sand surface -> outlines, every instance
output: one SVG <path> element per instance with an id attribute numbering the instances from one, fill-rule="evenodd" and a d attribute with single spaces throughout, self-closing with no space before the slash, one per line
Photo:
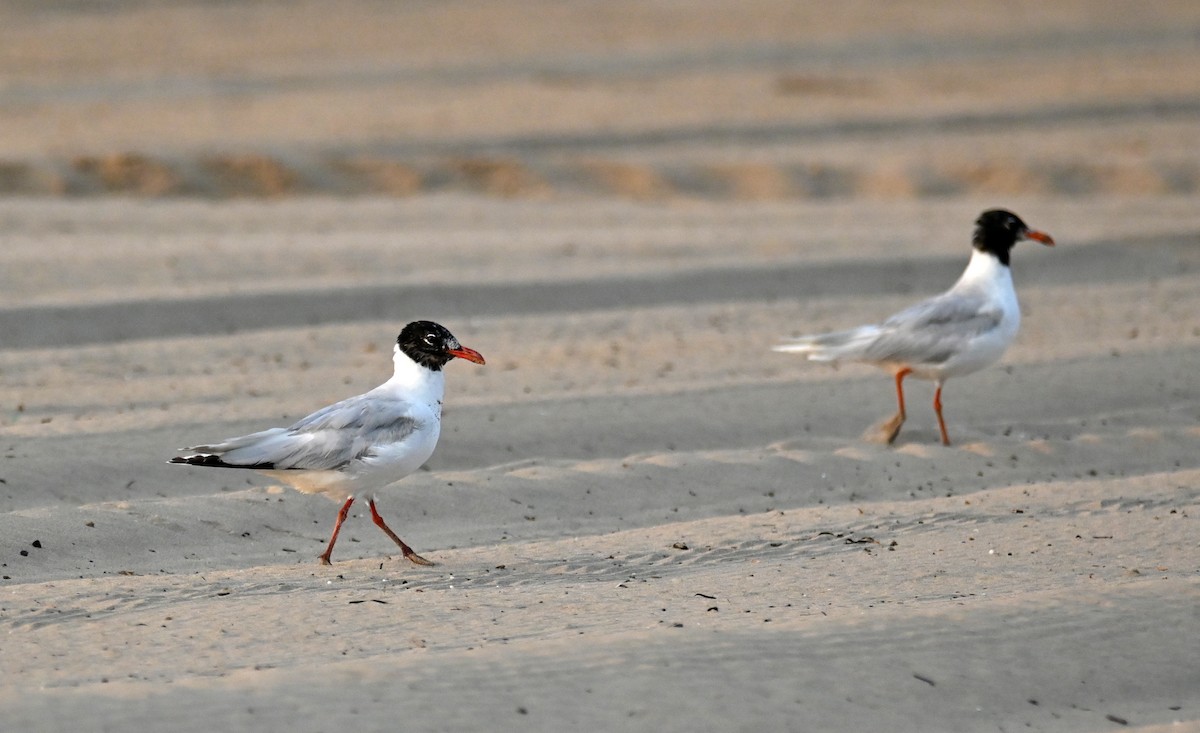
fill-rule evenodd
<path id="1" fill-rule="evenodd" d="M 0 596 L 0 708 L 5 730 L 618 730 L 1175 731 L 1200 730 L 1200 6 L 1193 2 L 839 3 L 836 8 L 759 0 L 743 3 L 352 3 L 331 14 L 326 3 L 9 3 L 0 8 Z M 330 568 L 316 564 L 337 508 L 250 474 L 165 465 L 176 448 L 285 423 L 383 381 L 398 328 L 417 317 L 440 320 L 489 365 L 450 364 L 442 441 L 428 467 L 381 492 L 381 512 L 434 568 L 412 567 L 355 506 Z M 954 446 L 940 446 L 927 383 L 909 381 L 909 423 L 892 448 L 862 437 L 894 404 L 889 377 L 865 366 L 830 369 L 768 350 L 782 336 L 867 323 L 949 285 L 965 263 L 972 219 L 992 206 L 1007 206 L 1058 240 L 1056 249 L 1020 245 L 1012 264 L 1024 314 L 1021 334 L 1000 365 L 948 384 L 943 397 Z"/>

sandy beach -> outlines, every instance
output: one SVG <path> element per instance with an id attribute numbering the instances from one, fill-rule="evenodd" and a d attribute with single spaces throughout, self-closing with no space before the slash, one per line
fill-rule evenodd
<path id="1" fill-rule="evenodd" d="M 0 715 L 11 730 L 293 730 L 1015 731 L 1200 730 L 1200 30 L 1194 2 L 920 3 L 801 8 L 795 3 L 386 3 L 352 0 L 332 14 L 324 3 L 10 3 L 0 10 L 0 620 Z M 380 492 L 380 511 L 433 567 L 409 565 L 356 504 L 329 568 L 317 564 L 338 507 L 251 473 L 166 465 L 178 448 L 287 423 L 386 380 L 398 329 L 419 317 L 442 322 L 489 364 L 449 364 L 441 443 L 427 467 Z M 999 365 L 947 384 L 943 398 L 953 446 L 940 445 L 929 382 L 909 381 L 909 422 L 893 447 L 863 437 L 895 404 L 889 375 L 865 366 L 828 367 L 769 351 L 783 337 L 870 323 L 950 285 L 966 263 L 974 217 L 1002 205 L 1055 236 L 1056 248 L 1019 244 L 1011 265 L 1024 315 L 1020 335 Z"/>

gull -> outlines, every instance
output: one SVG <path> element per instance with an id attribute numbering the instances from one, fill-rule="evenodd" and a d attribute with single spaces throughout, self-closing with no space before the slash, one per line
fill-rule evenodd
<path id="1" fill-rule="evenodd" d="M 860 326 L 851 330 L 799 337 L 774 347 L 775 351 L 806 354 L 809 360 L 834 363 L 848 361 L 875 365 L 893 373 L 899 412 L 880 426 L 887 443 L 894 442 L 906 417 L 902 382 L 908 375 L 935 382 L 934 406 L 943 445 L 951 445 L 942 413 L 941 391 L 947 378 L 970 374 L 998 361 L 1018 334 L 1020 313 L 1010 270 L 1010 251 L 1019 240 L 1034 240 L 1051 247 L 1055 242 L 1049 234 L 1029 228 L 1015 213 L 998 209 L 983 212 L 975 222 L 972 255 L 963 274 L 949 290 L 898 312 L 880 324 Z"/>
<path id="2" fill-rule="evenodd" d="M 445 327 L 430 321 L 415 321 L 405 326 L 397 338 L 393 355 L 394 373 L 390 379 L 369 392 L 329 405 L 285 428 L 277 427 L 211 444 L 182 449 L 191 453 L 172 458 L 168 463 L 255 470 L 283 482 L 304 493 L 320 493 L 342 503 L 328 545 L 318 560 L 328 566 L 336 540 L 357 492 L 366 492 L 373 522 L 399 546 L 405 558 L 418 565 L 434 564 L 417 554 L 390 529 L 376 509 L 374 491 L 416 471 L 432 456 L 439 437 L 444 386 L 444 366 L 455 357 L 484 365 L 483 355 L 462 345 Z"/>

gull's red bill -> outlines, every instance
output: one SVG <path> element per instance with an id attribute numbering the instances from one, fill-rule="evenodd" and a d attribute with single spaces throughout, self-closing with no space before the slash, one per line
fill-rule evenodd
<path id="1" fill-rule="evenodd" d="M 460 346 L 458 349 L 451 349 L 446 352 L 453 356 L 470 361 L 474 363 L 482 365 L 486 363 L 484 357 L 478 352 L 469 348 Z"/>
<path id="2" fill-rule="evenodd" d="M 1044 232 L 1036 230 L 1026 230 L 1025 237 L 1039 242 L 1047 246 L 1054 246 L 1055 243 L 1052 237 L 1048 234 Z"/>

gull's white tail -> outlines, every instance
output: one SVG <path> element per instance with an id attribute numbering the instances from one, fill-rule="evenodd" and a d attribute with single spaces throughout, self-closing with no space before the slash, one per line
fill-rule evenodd
<path id="1" fill-rule="evenodd" d="M 778 352 L 807 354 L 809 360 L 828 362 L 847 360 L 852 361 L 861 357 L 865 349 L 879 336 L 881 329 L 876 325 L 868 325 L 849 330 L 825 334 L 802 336 L 790 340 L 771 349 Z"/>

